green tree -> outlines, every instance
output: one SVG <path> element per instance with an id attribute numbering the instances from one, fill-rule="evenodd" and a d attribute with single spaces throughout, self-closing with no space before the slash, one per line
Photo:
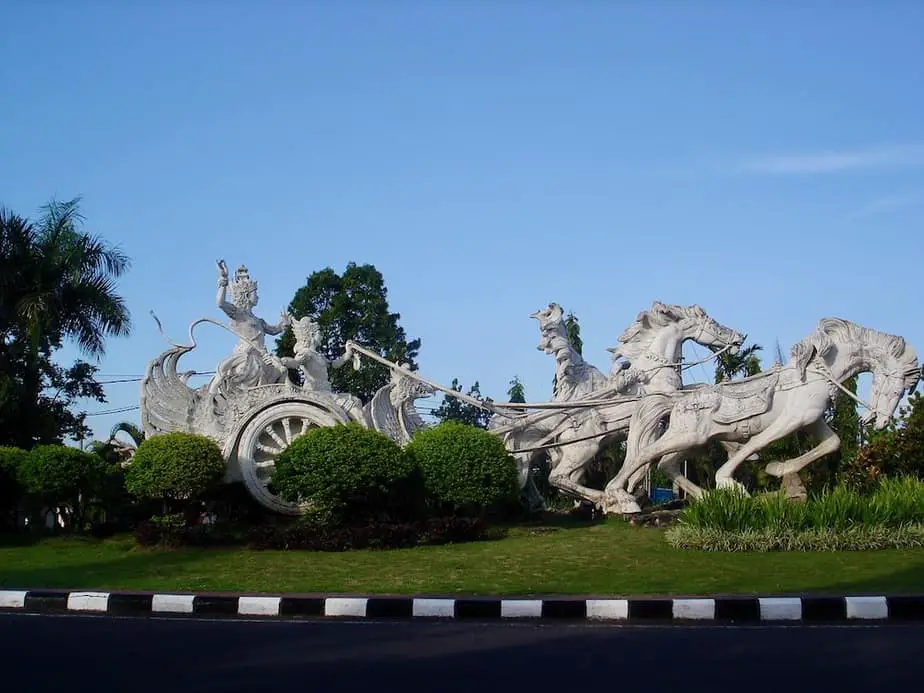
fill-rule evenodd
<path id="1" fill-rule="evenodd" d="M 123 299 L 116 292 L 115 280 L 128 271 L 129 260 L 119 249 L 83 231 L 78 198 L 67 202 L 52 202 L 42 208 L 40 217 L 35 222 L 0 208 L 0 392 L 0 443 L 27 448 L 71 438 L 82 439 L 88 432 L 81 415 L 71 411 L 77 400 L 87 398 L 105 402 L 104 392 L 95 379 L 96 367 L 79 359 L 69 368 L 55 363 L 52 356 L 67 341 L 75 343 L 83 354 L 98 360 L 105 352 L 105 339 L 130 334 L 130 315 Z"/>
<path id="2" fill-rule="evenodd" d="M 924 479 L 924 396 L 918 391 L 910 396 L 907 405 L 899 408 L 898 419 L 883 430 L 872 432 L 866 444 L 861 447 L 853 458 L 846 460 L 839 471 L 840 480 L 852 487 L 864 491 L 872 490 L 880 477 L 909 476 Z"/>
<path id="3" fill-rule="evenodd" d="M 133 455 L 139 445 L 144 441 L 146 436 L 141 428 L 131 422 L 123 421 L 114 425 L 107 440 L 103 441 L 92 441 L 88 449 L 113 463 L 120 463 L 128 461 Z M 119 434 L 124 434 L 130 442 L 118 439 Z"/>
<path id="4" fill-rule="evenodd" d="M 13 447 L 0 446 L 0 530 L 7 529 L 16 525 L 18 504 L 22 501 L 23 489 L 20 482 L 21 470 L 25 460 L 29 453 L 21 449 Z"/>
<path id="5" fill-rule="evenodd" d="M 459 399 L 448 394 L 444 394 L 443 401 L 433 414 L 440 422 L 455 421 L 481 428 L 487 428 L 491 418 L 491 412 Z M 482 398 L 478 381 L 475 382 L 466 394 L 477 399 Z M 457 378 L 454 378 L 449 388 L 456 392 L 462 392 L 462 387 Z"/>
<path id="6" fill-rule="evenodd" d="M 580 330 L 579 319 L 573 312 L 569 312 L 565 321 L 566 334 L 572 346 L 578 354 L 582 354 L 583 343 L 580 334 Z"/>
<path id="7" fill-rule="evenodd" d="M 509 387 L 507 391 L 508 402 L 515 403 L 526 403 L 525 390 L 525 386 L 520 380 L 518 376 L 515 376 L 509 383 Z M 525 409 L 514 409 L 510 411 L 522 413 L 526 411 Z"/>
<path id="8" fill-rule="evenodd" d="M 764 348 L 758 344 L 753 344 L 745 348 L 741 349 L 735 354 L 725 351 L 718 355 L 716 360 L 715 383 L 719 383 L 735 379 L 740 376 L 747 377 L 758 374 L 761 370 L 761 362 L 757 353 Z"/>
<path id="9" fill-rule="evenodd" d="M 405 331 L 399 324 L 400 314 L 390 311 L 384 277 L 372 264 L 359 265 L 350 262 L 341 276 L 329 267 L 309 275 L 305 285 L 297 291 L 289 306 L 290 313 L 296 318 L 309 316 L 318 323 L 322 338 L 320 352 L 331 361 L 342 355 L 346 341 L 351 340 L 393 362 L 408 364 L 411 370 L 418 368 L 416 361 L 421 343 L 420 339 L 408 340 Z M 390 372 L 387 367 L 366 359 L 358 372 L 350 367 L 331 369 L 330 378 L 333 389 L 355 395 L 364 403 L 370 401 L 375 392 L 390 380 Z M 295 340 L 290 328 L 277 341 L 277 356 L 292 356 Z"/>

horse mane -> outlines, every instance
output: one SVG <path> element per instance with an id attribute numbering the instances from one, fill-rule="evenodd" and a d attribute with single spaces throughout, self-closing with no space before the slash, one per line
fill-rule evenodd
<path id="1" fill-rule="evenodd" d="M 672 322 L 676 322 L 686 318 L 702 319 L 707 317 L 705 312 L 699 305 L 684 306 L 673 304 L 665 304 L 659 301 L 654 301 L 650 309 L 640 312 L 634 321 L 618 338 L 619 346 L 611 350 L 614 360 L 620 357 L 630 360 L 646 351 L 654 339 L 655 328 L 663 327 Z"/>
<path id="2" fill-rule="evenodd" d="M 841 318 L 822 318 L 814 332 L 794 346 L 791 353 L 794 363 L 803 378 L 808 364 L 814 355 L 825 356 L 839 342 L 845 342 L 859 344 L 880 349 L 897 361 L 902 370 L 906 388 L 913 391 L 922 375 L 916 353 L 904 338 L 862 326 Z"/>

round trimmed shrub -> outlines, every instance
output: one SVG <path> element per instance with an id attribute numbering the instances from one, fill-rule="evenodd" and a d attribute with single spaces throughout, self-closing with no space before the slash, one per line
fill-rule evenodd
<path id="1" fill-rule="evenodd" d="M 272 485 L 284 500 L 307 504 L 307 520 L 332 524 L 352 524 L 373 519 L 402 519 L 417 514 L 423 497 L 419 475 L 414 465 L 395 442 L 380 432 L 365 428 L 357 422 L 313 429 L 295 439 L 276 459 Z"/>
<path id="2" fill-rule="evenodd" d="M 83 528 L 86 512 L 91 502 L 99 496 L 107 481 L 108 465 L 98 456 L 79 449 L 57 444 L 36 446 L 20 459 L 17 473 L 18 481 L 26 492 L 48 507 L 65 506 L 70 509 L 70 526 L 78 531 Z"/>
<path id="3" fill-rule="evenodd" d="M 447 421 L 419 431 L 407 447 L 406 452 L 420 469 L 428 495 L 440 505 L 457 513 L 481 514 L 487 510 L 514 503 L 519 495 L 518 473 L 516 461 L 508 452 L 500 438 L 486 430 L 454 421 Z"/>
<path id="4" fill-rule="evenodd" d="M 132 495 L 144 499 L 161 499 L 165 506 L 172 502 L 191 500 L 211 489 L 224 477 L 226 466 L 221 450 L 213 440 L 201 435 L 178 432 L 149 437 L 139 445 L 125 474 L 125 486 Z"/>

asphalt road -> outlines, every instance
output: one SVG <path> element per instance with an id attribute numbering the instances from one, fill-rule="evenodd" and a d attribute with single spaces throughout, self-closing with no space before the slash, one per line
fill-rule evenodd
<path id="1" fill-rule="evenodd" d="M 336 691 L 417 691 L 481 693 L 548 690 L 565 691 L 747 691 L 835 691 L 921 690 L 924 671 L 924 626 L 748 626 L 632 626 L 505 623 L 256 622 L 63 616 L 0 615 L 0 680 L 8 691 L 156 691 L 160 693 L 307 690 L 329 693 Z"/>

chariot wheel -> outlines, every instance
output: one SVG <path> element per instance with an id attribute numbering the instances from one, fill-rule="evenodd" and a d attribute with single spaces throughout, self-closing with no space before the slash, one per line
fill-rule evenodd
<path id="1" fill-rule="evenodd" d="M 339 407 L 304 401 L 291 401 L 272 405 L 256 414 L 243 429 L 238 440 L 237 457 L 243 482 L 251 495 L 266 508 L 282 514 L 297 515 L 302 513 L 302 507 L 298 504 L 285 501 L 275 493 L 271 484 L 276 459 L 280 453 L 288 447 L 294 439 L 314 428 L 332 426 L 350 421 L 348 414 Z"/>

